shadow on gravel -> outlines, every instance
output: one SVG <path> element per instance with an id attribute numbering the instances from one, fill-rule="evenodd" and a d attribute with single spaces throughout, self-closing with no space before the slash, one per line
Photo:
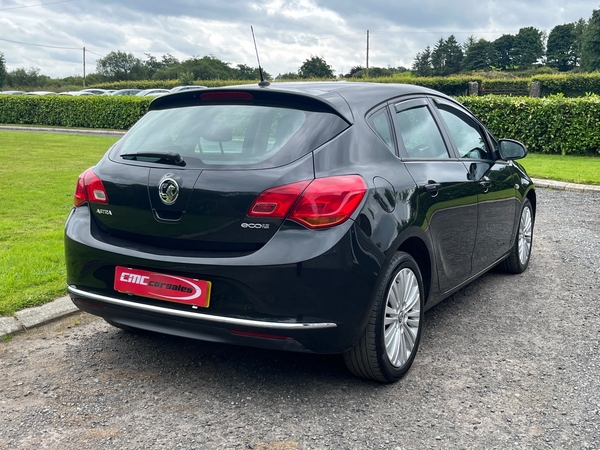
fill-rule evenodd
<path id="1" fill-rule="evenodd" d="M 284 388 L 291 386 L 299 387 L 316 383 L 333 385 L 348 384 L 370 388 L 384 385 L 357 378 L 347 370 L 341 355 L 319 355 L 268 350 L 207 342 L 144 331 L 123 331 L 98 320 L 97 331 L 91 339 L 79 340 L 77 346 L 71 349 L 79 358 L 67 358 L 78 366 L 76 370 L 85 371 L 87 367 L 96 367 L 108 376 L 117 372 L 139 378 L 144 375 L 167 382 L 171 379 L 183 382 L 191 389 L 212 384 L 256 384 L 267 385 L 272 389 L 277 386 Z M 458 325 L 455 316 L 467 317 L 483 307 L 471 300 L 472 292 L 477 290 L 479 285 L 490 282 L 481 278 L 428 311 L 425 316 L 425 326 L 419 352 L 432 355 L 446 353 L 447 338 L 452 338 L 452 328 L 456 333 Z M 405 378 L 411 378 L 411 374 L 418 372 L 421 358 L 418 354 L 413 368 Z M 489 274 L 485 278 L 504 277 L 497 274 Z"/>
<path id="2" fill-rule="evenodd" d="M 80 341 L 80 345 L 71 349 L 79 358 L 67 358 L 77 365 L 74 369 L 85 371 L 90 367 L 96 367 L 103 377 L 161 381 L 167 384 L 172 380 L 175 384 L 183 384 L 190 390 L 206 388 L 210 385 L 245 386 L 258 385 L 267 386 L 270 393 L 279 388 L 286 390 L 291 386 L 300 389 L 305 385 L 313 385 L 317 379 L 319 383 L 336 384 L 341 382 L 371 385 L 378 385 L 355 378 L 347 371 L 341 355 L 316 355 L 259 349 L 207 342 L 143 331 L 129 332 L 117 329 L 100 322 L 100 331 L 93 336 L 93 340 Z"/>

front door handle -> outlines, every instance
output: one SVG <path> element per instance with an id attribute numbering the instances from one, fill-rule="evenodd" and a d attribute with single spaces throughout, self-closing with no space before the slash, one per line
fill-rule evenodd
<path id="1" fill-rule="evenodd" d="M 480 187 L 483 189 L 484 193 L 486 193 L 488 192 L 491 185 L 489 178 L 485 177 L 479 182 Z"/>

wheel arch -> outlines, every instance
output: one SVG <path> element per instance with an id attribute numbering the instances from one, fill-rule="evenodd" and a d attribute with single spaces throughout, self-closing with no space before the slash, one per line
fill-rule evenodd
<path id="1" fill-rule="evenodd" d="M 423 281 L 424 295 L 425 302 L 426 304 L 431 290 L 432 282 L 432 261 L 429 248 L 423 239 L 417 236 L 410 236 L 398 246 L 397 251 L 406 252 L 414 258 L 418 266 L 422 276 Z"/>
<path id="2" fill-rule="evenodd" d="M 530 202 L 532 206 L 533 214 L 533 218 L 535 222 L 536 211 L 537 209 L 537 198 L 536 194 L 535 189 L 532 188 L 526 193 L 525 198 L 527 198 Z"/>

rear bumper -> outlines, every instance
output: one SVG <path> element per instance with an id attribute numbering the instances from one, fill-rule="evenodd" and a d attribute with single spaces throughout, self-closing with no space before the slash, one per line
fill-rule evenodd
<path id="1" fill-rule="evenodd" d="M 65 244 L 68 288 L 72 299 L 80 309 L 124 325 L 197 339 L 266 348 L 324 353 L 340 353 L 353 346 L 361 336 L 367 321 L 382 254 L 352 221 L 330 230 L 313 231 L 284 226 L 266 246 L 251 255 L 239 257 L 208 258 L 193 256 L 165 256 L 137 244 L 119 245 L 92 236 L 89 212 L 81 208 L 72 212 L 65 229 Z M 118 265 L 202 279 L 212 282 L 211 305 L 207 310 L 192 309 L 188 306 L 123 294 L 113 289 L 115 267 Z"/>
<path id="2" fill-rule="evenodd" d="M 234 318 L 230 317 L 209 315 L 185 311 L 181 311 L 114 298 L 83 291 L 70 286 L 68 290 L 72 300 L 79 309 L 126 326 L 206 341 L 280 350 L 304 352 L 311 351 L 291 336 L 300 331 L 314 331 L 337 327 L 335 323 L 284 323 Z"/>
<path id="3" fill-rule="evenodd" d="M 68 291 L 72 299 L 86 299 L 95 301 L 104 304 L 106 303 L 123 307 L 123 308 L 155 313 L 178 318 L 183 318 L 235 327 L 247 327 L 282 331 L 312 329 L 335 328 L 337 324 L 329 322 L 281 322 L 254 320 L 223 316 L 202 314 L 190 311 L 186 311 L 176 310 L 169 308 L 129 301 L 83 291 L 73 287 L 69 286 Z"/>

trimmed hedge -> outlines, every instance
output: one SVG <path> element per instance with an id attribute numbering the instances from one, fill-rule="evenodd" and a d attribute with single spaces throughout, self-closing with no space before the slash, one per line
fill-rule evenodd
<path id="1" fill-rule="evenodd" d="M 487 125 L 492 133 L 499 138 L 508 137 L 522 141 L 533 152 L 581 155 L 600 154 L 600 96 L 593 95 L 580 98 L 568 98 L 560 96 L 538 99 L 534 98 L 487 95 L 482 97 L 464 96 L 457 98 Z M 0 124 L 14 124 L 108 129 L 128 129 L 146 113 L 151 99 L 132 96 L 119 97 L 101 96 L 72 97 L 68 96 L 50 96 L 0 95 Z"/>
<path id="2" fill-rule="evenodd" d="M 462 76 L 444 77 L 408 77 L 397 77 L 361 78 L 344 80 L 328 79 L 292 80 L 285 80 L 273 81 L 272 84 L 279 82 L 320 81 L 374 82 L 379 83 L 400 83 L 417 85 L 437 90 L 446 94 L 455 96 L 462 95 L 466 95 L 468 91 L 469 82 L 474 81 L 479 82 L 480 87 L 484 81 L 482 78 Z M 129 88 L 146 89 L 159 88 L 170 89 L 181 84 L 176 80 L 154 80 L 150 81 L 126 81 L 94 85 L 95 88 L 108 89 L 122 89 Z M 200 80 L 195 82 L 196 84 L 208 87 L 218 87 L 245 84 L 257 84 L 259 80 Z"/>
<path id="3" fill-rule="evenodd" d="M 524 96 L 528 96 L 530 91 L 531 79 L 527 78 L 517 78 L 513 79 L 484 79 L 480 85 L 480 95 L 501 95 Z"/>
<path id="4" fill-rule="evenodd" d="M 457 76 L 451 77 L 417 77 L 413 78 L 405 77 L 364 78 L 356 80 L 352 79 L 348 81 L 387 83 L 396 83 L 411 84 L 429 88 L 439 91 L 452 96 L 458 96 L 467 95 L 469 86 L 469 82 L 477 81 L 481 87 L 483 80 L 475 77 Z"/>
<path id="5" fill-rule="evenodd" d="M 132 96 L 114 97 L 108 96 L 40 96 L 18 95 L 0 95 L 0 123 L 7 124 L 37 125 L 107 129 L 128 129 L 145 114 L 152 98 L 148 98 Z"/>
<path id="6" fill-rule="evenodd" d="M 582 98 L 565 98 L 561 97 L 541 98 L 498 96 L 470 97 L 457 98 L 478 117 L 497 138 L 513 138 L 521 141 L 533 152 L 556 154 L 585 155 L 600 154 L 600 97 L 595 95 Z"/>
<path id="7" fill-rule="evenodd" d="M 581 97 L 591 93 L 600 94 L 600 73 L 580 74 L 549 74 L 523 78 L 486 78 L 484 74 L 476 74 L 444 77 L 417 77 L 395 76 L 391 77 L 350 79 L 347 81 L 360 82 L 397 83 L 413 84 L 437 90 L 448 95 L 457 96 L 467 95 L 469 82 L 478 82 L 480 87 L 480 95 L 499 95 L 528 96 L 530 87 L 532 81 L 539 81 L 541 85 L 541 93 L 542 97 L 558 94 L 562 94 L 566 97 Z M 92 86 L 105 89 L 113 89 L 136 88 L 140 89 L 161 88 L 169 89 L 180 84 L 179 80 L 153 80 L 149 81 L 126 81 L 100 84 Z M 194 83 L 209 87 L 217 87 L 241 84 L 253 84 L 259 81 L 237 80 L 199 80 Z M 309 81 L 332 81 L 332 80 L 314 80 Z M 284 81 L 301 81 L 299 80 L 280 80 Z"/>
<path id="8" fill-rule="evenodd" d="M 600 73 L 596 73 L 564 75 L 566 74 L 548 75 L 541 75 L 533 77 L 531 81 L 539 81 L 541 84 L 541 94 L 543 97 L 553 95 L 563 95 L 566 97 L 582 97 L 589 94 L 600 94 Z"/>

